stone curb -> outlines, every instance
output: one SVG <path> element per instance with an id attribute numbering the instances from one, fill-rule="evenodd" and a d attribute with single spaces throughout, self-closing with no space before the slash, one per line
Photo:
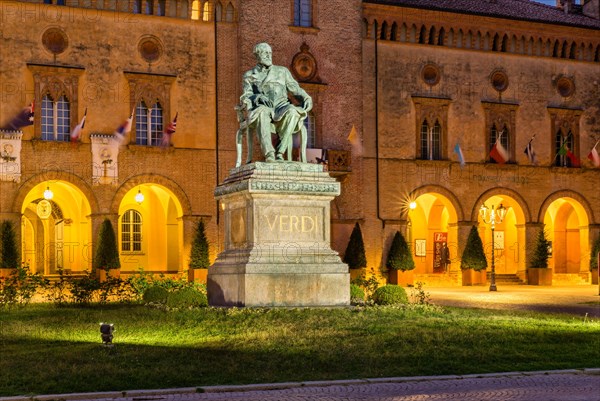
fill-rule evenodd
<path id="1" fill-rule="evenodd" d="M 427 376 L 375 378 L 344 380 L 271 383 L 260 384 L 240 385 L 207 386 L 166 389 L 117 391 L 106 392 L 61 394 L 30 396 L 0 397 L 0 401 L 65 401 L 74 400 L 132 398 L 197 393 L 222 393 L 279 390 L 303 387 L 318 387 L 343 386 L 365 384 L 397 383 L 404 382 L 471 379 L 503 377 L 571 374 L 594 375 L 600 375 L 600 368 L 584 368 L 580 369 L 552 370 L 546 371 L 511 372 L 453 375 Z"/>

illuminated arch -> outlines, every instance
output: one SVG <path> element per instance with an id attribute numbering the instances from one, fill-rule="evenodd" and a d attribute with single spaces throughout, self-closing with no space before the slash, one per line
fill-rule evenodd
<path id="1" fill-rule="evenodd" d="M 15 213 L 20 213 L 22 205 L 28 193 L 35 187 L 42 183 L 58 181 L 64 181 L 71 184 L 78 189 L 89 203 L 91 213 L 99 213 L 99 209 L 98 202 L 89 184 L 76 175 L 63 171 L 47 171 L 33 176 L 22 184 L 17 195 L 14 199 L 10 210 Z"/>
<path id="2" fill-rule="evenodd" d="M 58 179 L 62 174 L 42 174 L 31 179 L 25 184 L 17 197 L 17 202 L 20 202 L 22 251 L 22 260 L 28 263 L 32 271 L 48 276 L 58 274 L 61 269 L 75 273 L 80 273 L 91 269 L 91 261 L 92 225 L 91 216 L 96 205 L 91 205 L 88 197 L 84 191 L 90 189 L 86 186 L 80 187 L 69 181 Z M 52 199 L 44 199 L 48 190 L 52 193 Z M 48 214 L 42 211 L 48 209 Z"/>
<path id="3" fill-rule="evenodd" d="M 165 177 L 154 175 L 142 175 L 131 178 L 117 190 L 111 206 L 111 211 L 119 216 L 117 234 L 121 261 L 121 272 L 126 275 L 135 273 L 141 268 L 148 272 L 156 273 L 175 274 L 181 273 L 186 268 L 184 264 L 184 234 L 183 217 L 191 214 L 191 206 L 186 195 L 178 185 Z M 125 217 L 138 216 L 134 221 Z"/>
<path id="4" fill-rule="evenodd" d="M 455 194 L 444 187 L 439 186 L 435 185 L 426 185 L 415 189 L 409 194 L 409 199 L 415 200 L 422 195 L 427 194 L 438 194 L 442 196 L 445 202 L 447 202 L 447 206 L 452 206 L 450 207 L 456 215 L 454 220 L 460 221 L 464 221 L 464 213 L 460 202 Z M 408 210 L 404 210 L 405 214 Z"/>
<path id="5" fill-rule="evenodd" d="M 497 273 L 519 276 L 522 280 L 525 276 L 526 267 L 527 237 L 526 224 L 530 219 L 529 209 L 523 198 L 515 191 L 506 188 L 498 187 L 484 192 L 477 200 L 471 212 L 471 219 L 478 222 L 478 231 L 484 245 L 485 254 L 488 259 L 488 265 L 491 265 L 492 251 L 492 243 L 494 243 L 494 253 L 495 269 Z M 495 223 L 495 235 L 492 239 L 491 224 L 480 217 L 479 210 L 483 203 L 489 208 L 493 207 L 498 208 L 501 204 L 506 211 L 503 221 Z"/>
<path id="6" fill-rule="evenodd" d="M 549 206 L 555 201 L 562 198 L 570 198 L 577 202 L 577 204 L 581 207 L 576 209 L 581 217 L 583 213 L 586 215 L 586 219 L 592 224 L 598 224 L 598 222 L 589 203 L 585 197 L 578 193 L 570 190 L 561 190 L 563 191 L 558 191 L 551 194 L 544 200 L 540 208 L 539 213 L 537 217 L 537 221 L 542 222 L 547 211 Z"/>
<path id="7" fill-rule="evenodd" d="M 402 209 L 403 218 L 407 220 L 407 239 L 410 244 L 415 244 L 415 253 L 417 240 L 424 245 L 425 251 L 415 256 L 415 275 L 447 274 L 445 267 L 441 262 L 441 250 L 445 244 L 450 250 L 451 259 L 458 255 L 458 222 L 464 218 L 463 210 L 457 197 L 447 189 L 436 185 L 425 185 L 414 190 L 409 194 Z"/>
<path id="8" fill-rule="evenodd" d="M 589 226 L 594 217 L 588 201 L 579 194 L 571 191 L 558 191 L 546 198 L 540 210 L 540 222 L 543 222 L 548 239 L 552 242 L 553 255 L 549 260 L 549 267 L 554 269 L 554 281 L 560 281 L 562 277 L 568 277 L 568 275 L 575 275 L 588 274 L 589 270 L 590 244 Z"/>
<path id="9" fill-rule="evenodd" d="M 173 196 L 177 199 L 180 205 L 182 215 L 190 215 L 192 211 L 190 200 L 184 190 L 176 183 L 172 180 L 162 175 L 150 174 L 145 174 L 132 177 L 122 184 L 114 195 L 110 209 L 110 213 L 118 213 L 121 202 L 127 193 L 143 184 L 154 184 L 159 185 L 171 192 Z"/>
<path id="10" fill-rule="evenodd" d="M 519 207 L 519 209 L 515 209 L 515 213 L 518 213 L 519 220 L 523 222 L 531 222 L 531 215 L 529 207 L 524 198 L 517 192 L 511 189 L 503 187 L 496 187 L 488 190 L 481 194 L 472 207 L 470 221 L 477 221 L 479 217 L 479 209 L 483 203 L 485 201 L 493 197 L 505 198 L 511 198 Z"/>

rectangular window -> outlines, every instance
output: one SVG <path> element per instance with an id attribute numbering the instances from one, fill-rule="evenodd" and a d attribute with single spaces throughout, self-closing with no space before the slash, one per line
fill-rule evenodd
<path id="1" fill-rule="evenodd" d="M 312 9 L 311 0 L 294 0 L 294 25 L 304 27 L 312 27 Z"/>
<path id="2" fill-rule="evenodd" d="M 59 98 L 58 101 L 54 101 L 50 95 L 46 94 L 42 99 L 41 118 L 41 136 L 43 140 L 60 141 L 69 141 L 70 137 L 70 105 L 68 99 L 64 95 Z"/>

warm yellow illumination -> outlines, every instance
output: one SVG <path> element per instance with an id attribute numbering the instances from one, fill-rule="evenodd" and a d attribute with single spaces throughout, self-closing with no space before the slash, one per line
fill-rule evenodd
<path id="1" fill-rule="evenodd" d="M 206 22 L 210 21 L 211 11 L 210 7 L 210 3 L 207 1 L 204 3 L 203 10 L 202 20 Z"/>
<path id="2" fill-rule="evenodd" d="M 416 209 L 417 205 L 415 201 L 411 201 L 413 202 L 410 202 L 409 206 L 410 210 L 412 210 Z"/>
<path id="3" fill-rule="evenodd" d="M 140 189 L 138 189 L 138 193 L 135 196 L 135 201 L 139 204 L 141 204 L 144 200 L 145 198 L 143 194 L 142 194 Z"/>
<path id="4" fill-rule="evenodd" d="M 54 196 L 53 192 L 51 191 L 49 187 L 48 186 L 46 190 L 45 190 L 43 195 L 45 200 L 51 200 Z"/>
<path id="5" fill-rule="evenodd" d="M 198 20 L 199 18 L 200 11 L 199 0 L 195 0 L 192 2 L 192 6 L 191 19 L 194 20 Z"/>

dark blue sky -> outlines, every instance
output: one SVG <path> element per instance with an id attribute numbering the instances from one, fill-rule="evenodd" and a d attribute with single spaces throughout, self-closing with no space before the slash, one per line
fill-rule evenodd
<path id="1" fill-rule="evenodd" d="M 534 0 L 534 1 L 545 4 L 550 5 L 554 5 L 552 6 L 556 5 L 556 0 Z"/>

